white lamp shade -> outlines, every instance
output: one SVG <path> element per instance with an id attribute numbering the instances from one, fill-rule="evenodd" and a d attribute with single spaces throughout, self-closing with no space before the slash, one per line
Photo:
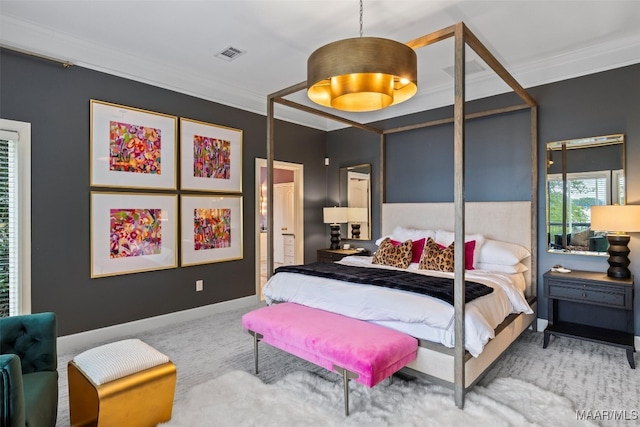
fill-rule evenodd
<path id="1" fill-rule="evenodd" d="M 364 223 L 368 222 L 368 210 L 366 207 L 354 208 L 349 207 L 348 210 L 348 221 L 358 223 Z"/>
<path id="2" fill-rule="evenodd" d="M 620 232 L 640 232 L 640 205 L 608 205 L 604 206 L 591 206 L 591 229 L 597 231 Z"/>
<path id="3" fill-rule="evenodd" d="M 348 222 L 348 208 L 344 207 L 324 207 L 323 210 L 323 223 L 334 224 L 344 223 Z"/>

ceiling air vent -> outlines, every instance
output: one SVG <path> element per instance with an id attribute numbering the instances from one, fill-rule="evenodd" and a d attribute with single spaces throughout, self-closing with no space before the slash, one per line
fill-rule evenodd
<path id="1" fill-rule="evenodd" d="M 230 46 L 215 54 L 215 56 L 219 58 L 227 61 L 231 61 L 236 59 L 240 56 L 246 53 L 244 50 Z"/>
<path id="2" fill-rule="evenodd" d="M 465 71 L 467 76 L 473 74 L 481 72 L 486 69 L 475 59 L 472 60 L 465 62 Z M 453 65 L 442 69 L 442 70 L 452 77 L 455 75 L 454 67 Z"/>

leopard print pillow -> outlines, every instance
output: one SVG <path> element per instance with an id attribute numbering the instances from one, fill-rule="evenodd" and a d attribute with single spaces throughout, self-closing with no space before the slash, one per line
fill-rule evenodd
<path id="1" fill-rule="evenodd" d="M 374 255 L 372 262 L 374 264 L 382 264 L 405 269 L 410 265 L 412 257 L 412 241 L 408 240 L 396 246 L 394 246 L 389 238 L 385 238 L 381 243 Z"/>
<path id="2" fill-rule="evenodd" d="M 419 269 L 452 272 L 454 271 L 454 243 L 452 243 L 446 248 L 442 248 L 431 238 L 429 238 L 425 244 L 419 265 Z"/>

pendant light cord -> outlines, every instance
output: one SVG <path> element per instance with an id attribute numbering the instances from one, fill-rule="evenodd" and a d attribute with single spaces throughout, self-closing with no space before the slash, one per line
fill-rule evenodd
<path id="1" fill-rule="evenodd" d="M 360 0 L 360 13 L 359 18 L 360 18 L 359 22 L 360 30 L 360 37 L 364 36 L 363 35 L 363 0 Z"/>

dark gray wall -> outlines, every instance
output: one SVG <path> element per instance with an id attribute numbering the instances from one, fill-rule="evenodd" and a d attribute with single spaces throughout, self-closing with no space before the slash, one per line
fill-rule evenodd
<path id="1" fill-rule="evenodd" d="M 539 241 L 539 288 L 542 289 L 542 274 L 556 264 L 561 264 L 573 269 L 605 272 L 608 266 L 606 257 L 554 254 L 545 252 L 545 216 L 544 151 L 546 142 L 591 136 L 624 133 L 626 141 L 626 152 L 627 204 L 640 204 L 640 87 L 640 64 L 535 88 L 531 92 L 540 104 L 539 195 Z M 635 291 L 635 330 L 640 332 L 640 300 L 637 296 L 640 285 L 640 234 L 632 234 L 630 245 L 630 269 L 636 278 Z M 546 299 L 542 298 L 544 303 L 540 311 L 546 317 Z"/>
<path id="2" fill-rule="evenodd" d="M 607 271 L 606 257 L 552 254 L 546 253 L 545 216 L 545 143 L 551 141 L 620 133 L 626 134 L 626 157 L 627 199 L 629 204 L 640 204 L 640 101 L 640 64 L 528 89 L 539 105 L 539 169 L 538 280 L 539 316 L 546 318 L 547 308 L 542 286 L 542 274 L 557 263 L 573 269 Z M 530 196 L 530 113 L 526 110 L 507 114 L 467 121 L 465 146 L 466 200 L 471 201 L 514 200 L 528 200 Z M 451 125 L 443 125 L 388 136 L 386 155 L 387 201 L 392 202 L 432 202 L 453 200 L 453 131 Z M 363 136 L 347 128 L 329 133 L 327 151 L 331 156 L 349 152 L 348 163 L 354 164 L 368 162 L 379 163 L 376 136 L 368 136 L 373 142 L 366 144 Z M 382 122 L 383 129 L 452 116 L 452 108 L 448 107 Z M 498 107 L 512 102 L 515 96 L 508 94 L 468 103 L 467 112 Z M 631 240 L 630 268 L 636 277 L 640 277 L 640 235 L 634 234 Z M 373 217 L 373 239 L 380 237 L 379 216 Z M 640 298 L 636 298 L 636 331 L 640 330 Z M 329 199 L 337 199 L 337 186 L 329 186 Z M 329 174 L 338 176 L 337 170 L 331 169 Z M 373 244 L 368 242 L 364 245 L 373 250 Z M 374 174 L 379 174 L 379 169 L 374 167 Z M 374 200 L 374 214 L 378 211 Z M 636 282 L 636 292 L 640 286 Z"/>
<path id="3" fill-rule="evenodd" d="M 526 110 L 467 122 L 466 135 L 466 194 L 469 201 L 529 200 L 531 189 L 530 161 L 530 112 Z M 453 126 L 449 124 L 386 135 L 386 201 L 391 202 L 442 202 L 453 201 Z M 327 152 L 333 160 L 329 170 L 329 200 L 335 202 L 338 198 L 338 168 L 361 163 L 373 163 L 372 241 L 359 241 L 358 245 L 374 250 L 374 242 L 380 235 L 380 214 L 379 205 L 382 198 L 380 184 L 380 137 L 373 133 L 350 128 L 330 132 L 328 137 Z M 380 122 L 373 125 L 386 129 L 440 119 L 452 116 L 452 108 L 446 107 Z M 512 96 L 490 98 L 479 102 L 468 103 L 468 112 L 504 106 Z"/>
<path id="4" fill-rule="evenodd" d="M 201 306 L 255 294 L 255 243 L 254 158 L 266 158 L 266 117 L 149 85 L 78 67 L 64 69 L 61 65 L 6 51 L 0 51 L 0 115 L 6 119 L 31 122 L 32 129 L 32 312 L 53 311 L 58 315 L 59 334 L 64 335 Z M 236 128 L 243 130 L 244 259 L 235 261 L 94 279 L 90 279 L 89 196 L 89 99 L 95 99 Z M 278 145 L 275 159 L 304 164 L 305 253 L 307 260 L 315 260 L 315 249 L 323 246 L 325 232 L 321 219 L 321 209 L 326 198 L 326 169 L 322 161 L 325 153 L 326 132 L 278 121 L 275 128 Z M 204 279 L 204 291 L 195 293 L 194 281 Z"/>
<path id="5" fill-rule="evenodd" d="M 59 314 L 59 333 L 63 335 L 238 298 L 254 294 L 254 157 L 266 157 L 266 117 L 160 88 L 77 67 L 66 69 L 56 64 L 0 50 L 0 117 L 32 122 L 32 311 L 52 310 Z M 243 129 L 244 260 L 89 280 L 89 102 L 91 98 Z M 640 204 L 640 70 L 640 64 L 529 89 L 539 104 L 539 266 L 538 289 L 541 317 L 546 317 L 546 302 L 542 290 L 542 274 L 556 263 L 575 269 L 606 271 L 606 258 L 571 255 L 548 254 L 545 250 L 544 162 L 545 142 L 614 133 L 626 133 L 627 200 L 631 204 Z M 315 250 L 329 245 L 328 226 L 322 223 L 321 207 L 337 203 L 339 167 L 363 163 L 372 163 L 373 238 L 380 235 L 379 204 L 381 200 L 379 136 L 351 128 L 330 132 L 326 146 L 327 133 L 283 122 L 276 122 L 276 159 L 305 164 L 305 262 L 315 261 Z M 467 129 L 466 176 L 467 201 L 529 199 L 528 111 L 469 121 Z M 388 136 L 387 165 L 387 199 L 391 201 L 452 201 L 452 126 L 445 125 Z M 391 127 L 451 116 L 451 108 L 443 108 L 392 120 L 384 126 Z M 467 112 L 504 105 L 514 97 L 507 94 L 470 103 Z M 640 243 L 637 234 L 631 238 L 631 270 L 637 277 L 640 272 Z M 198 279 L 205 279 L 205 291 L 196 294 L 193 283 Z M 636 299 L 636 330 L 640 330 L 640 299 Z M 325 155 L 332 159 L 329 168 L 323 165 Z M 372 242 L 360 242 L 362 246 L 373 248 Z"/>

